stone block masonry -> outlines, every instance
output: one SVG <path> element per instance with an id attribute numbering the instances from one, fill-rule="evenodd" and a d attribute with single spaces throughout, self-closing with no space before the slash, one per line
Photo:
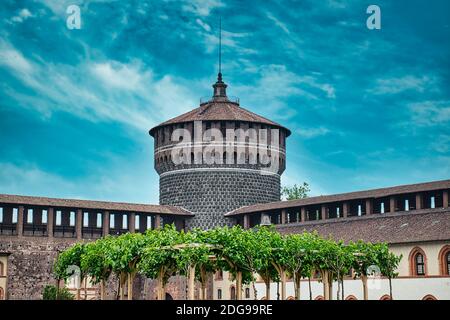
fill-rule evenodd
<path id="1" fill-rule="evenodd" d="M 230 211 L 241 207 L 255 204 L 271 202 L 280 200 L 280 175 L 263 175 L 256 171 L 234 170 L 217 170 L 200 171 L 192 170 L 178 172 L 174 171 L 160 176 L 160 204 L 164 204 L 178 206 L 185 208 L 195 214 L 195 217 L 191 218 L 186 221 L 187 228 L 197 228 L 207 229 L 219 226 L 232 225 L 231 219 L 225 218 L 224 214 Z"/>

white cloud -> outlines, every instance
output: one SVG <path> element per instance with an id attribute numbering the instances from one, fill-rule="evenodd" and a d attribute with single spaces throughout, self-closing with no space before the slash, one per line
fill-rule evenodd
<path id="1" fill-rule="evenodd" d="M 286 25 L 275 17 L 269 12 L 268 11 L 267 16 L 268 18 L 275 23 L 275 25 L 279 27 L 281 29 L 287 34 L 290 34 L 290 32 Z"/>
<path id="2" fill-rule="evenodd" d="M 206 23 L 201 20 L 202 19 L 197 18 L 196 21 L 196 23 L 202 27 L 205 31 L 209 32 L 211 31 L 211 27 Z"/>
<path id="3" fill-rule="evenodd" d="M 11 22 L 17 23 L 21 23 L 27 19 L 33 16 L 30 11 L 26 8 L 24 8 L 19 11 L 18 15 L 11 18 Z"/>
<path id="4" fill-rule="evenodd" d="M 409 90 L 415 91 L 421 93 L 433 87 L 436 82 L 435 78 L 431 76 L 426 76 L 418 77 L 411 75 L 406 75 L 408 76 L 379 79 L 376 80 L 376 84 L 374 88 L 368 90 L 369 93 L 378 95 L 389 94 L 395 94 L 403 92 Z"/>
<path id="5" fill-rule="evenodd" d="M 297 135 L 298 134 L 304 138 L 312 138 L 325 135 L 329 133 L 331 131 L 327 128 L 323 127 L 318 127 L 314 128 L 300 128 L 296 130 Z"/>
<path id="6" fill-rule="evenodd" d="M 200 16 L 208 16 L 213 9 L 220 8 L 226 6 L 221 1 L 217 0 L 187 0 L 183 1 L 185 2 L 182 8 L 185 11 L 190 12 Z"/>
<path id="7" fill-rule="evenodd" d="M 414 103 L 410 104 L 408 107 L 411 113 L 411 118 L 415 125 L 422 126 L 430 126 L 444 124 L 450 122 L 450 101 L 422 101 L 424 102 Z"/>
<path id="8" fill-rule="evenodd" d="M 63 111 L 90 121 L 114 121 L 145 131 L 163 120 L 177 115 L 196 105 L 196 99 L 192 99 L 192 94 L 186 85 L 188 80 L 175 78 L 167 74 L 157 78 L 150 69 L 143 67 L 143 63 L 138 60 L 125 64 L 115 61 L 91 62 L 87 61 L 75 66 L 59 64 L 40 64 L 31 60 L 27 60 L 21 53 L 9 44 L 2 42 L 0 46 L 0 64 L 5 66 L 27 87 L 34 91 L 34 95 L 25 95 L 10 87 L 4 92 L 17 101 L 19 106 L 37 111 L 46 117 L 50 117 L 53 111 Z"/>
<path id="9" fill-rule="evenodd" d="M 0 66 L 3 65 L 14 71 L 24 74 L 32 72 L 33 67 L 24 57 L 22 54 L 9 44 L 1 39 L 0 42 Z"/>

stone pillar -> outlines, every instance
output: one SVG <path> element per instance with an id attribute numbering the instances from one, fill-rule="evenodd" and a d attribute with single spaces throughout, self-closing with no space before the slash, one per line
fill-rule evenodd
<path id="1" fill-rule="evenodd" d="M 373 213 L 373 210 L 372 199 L 366 199 L 365 206 L 366 215 L 369 215 Z"/>
<path id="2" fill-rule="evenodd" d="M 287 222 L 287 214 L 286 209 L 283 209 L 281 212 L 281 224 L 286 224 Z"/>
<path id="3" fill-rule="evenodd" d="M 306 220 L 306 211 L 305 207 L 301 207 L 301 222 L 305 222 Z"/>
<path id="4" fill-rule="evenodd" d="M 156 215 L 155 218 L 155 229 L 159 229 L 161 226 L 161 217 L 160 215 Z"/>
<path id="5" fill-rule="evenodd" d="M 393 213 L 396 211 L 396 200 L 395 196 L 391 196 L 390 199 L 390 212 Z"/>
<path id="6" fill-rule="evenodd" d="M 449 194 L 448 190 L 444 190 L 443 193 L 443 208 L 448 208 L 449 206 Z"/>
<path id="7" fill-rule="evenodd" d="M 82 239 L 82 229 L 83 217 L 83 213 L 81 209 L 77 209 L 76 214 L 76 221 L 75 225 L 76 231 L 76 237 L 78 240 Z"/>
<path id="8" fill-rule="evenodd" d="M 48 238 L 53 238 L 54 217 L 54 208 L 48 208 L 47 213 L 47 228 Z"/>
<path id="9" fill-rule="evenodd" d="M 344 202 L 343 205 L 343 218 L 347 218 L 348 214 L 348 211 L 349 207 L 347 202 Z"/>
<path id="10" fill-rule="evenodd" d="M 327 206 L 326 205 L 322 205 L 321 208 L 321 218 L 322 220 L 326 220 L 327 218 L 327 213 L 326 215 L 327 211 L 326 213 L 327 209 Z"/>
<path id="11" fill-rule="evenodd" d="M 23 236 L 23 232 L 24 216 L 24 206 L 20 206 L 18 207 L 18 211 L 17 228 L 17 233 L 18 237 L 22 237 Z"/>
<path id="12" fill-rule="evenodd" d="M 249 214 L 245 214 L 243 218 L 243 225 L 244 229 L 249 229 L 250 225 L 250 218 Z"/>
<path id="13" fill-rule="evenodd" d="M 109 233 L 109 231 L 110 215 L 109 211 L 104 211 L 103 214 L 102 229 L 103 227 L 103 236 L 107 236 Z"/>
<path id="14" fill-rule="evenodd" d="M 135 213 L 130 213 L 129 218 L 129 232 L 131 233 L 135 233 Z"/>
<path id="15" fill-rule="evenodd" d="M 417 210 L 419 210 L 423 208 L 423 200 L 422 195 L 421 193 L 417 193 L 415 197 L 416 209 Z"/>

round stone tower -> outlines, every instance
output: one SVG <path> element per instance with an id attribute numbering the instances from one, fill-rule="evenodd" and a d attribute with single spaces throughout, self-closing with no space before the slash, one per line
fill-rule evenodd
<path id="1" fill-rule="evenodd" d="M 219 71 L 217 82 L 213 85 L 214 93 L 212 98 L 201 102 L 198 108 L 162 123 L 148 131 L 155 141 L 154 160 L 155 168 L 160 177 L 160 204 L 179 206 L 192 212 L 196 215 L 187 222 L 187 227 L 207 229 L 230 224 L 223 214 L 240 207 L 280 200 L 280 177 L 285 169 L 285 138 L 291 134 L 287 128 L 240 107 L 238 98 L 227 98 L 226 90 L 227 86 L 222 80 L 222 75 Z"/>

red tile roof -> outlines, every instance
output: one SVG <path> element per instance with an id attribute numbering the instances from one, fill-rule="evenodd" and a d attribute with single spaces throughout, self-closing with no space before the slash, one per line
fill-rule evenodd
<path id="1" fill-rule="evenodd" d="M 404 243 L 434 241 L 446 241 L 450 240 L 450 208 L 438 208 L 397 213 L 377 214 L 361 217 L 357 217 L 332 219 L 321 221 L 312 221 L 293 224 L 277 225 L 277 230 L 283 234 L 308 232 L 317 231 L 322 237 L 330 237 L 336 240 L 342 240 L 346 242 L 361 240 L 372 242 L 386 242 L 391 244 Z"/>
<path id="2" fill-rule="evenodd" d="M 23 205 L 45 206 L 58 207 L 64 207 L 86 209 L 108 210 L 115 211 L 123 211 L 147 213 L 176 215 L 189 216 L 193 216 L 194 214 L 182 208 L 173 206 L 163 205 L 138 204 L 130 203 L 110 202 L 89 200 L 67 199 L 27 196 L 0 194 L 0 203 L 8 204 Z"/>
<path id="3" fill-rule="evenodd" d="M 287 201 L 280 201 L 243 207 L 236 209 L 224 215 L 227 216 L 231 216 L 248 213 L 252 213 L 264 211 L 297 207 L 330 203 L 334 202 L 370 198 L 380 198 L 392 195 L 404 194 L 411 193 L 446 189 L 450 189 L 450 180 L 443 180 L 431 182 L 406 185 L 362 191 L 323 196 L 319 196 Z"/>
<path id="4" fill-rule="evenodd" d="M 159 127 L 171 124 L 176 124 L 197 121 L 240 121 L 265 124 L 282 128 L 287 131 L 287 136 L 290 135 L 290 130 L 277 123 L 247 110 L 241 107 L 236 103 L 226 100 L 215 99 L 210 102 L 199 105 L 201 106 L 181 115 L 166 121 L 151 129 L 150 133 L 152 136 L 155 129 Z"/>

